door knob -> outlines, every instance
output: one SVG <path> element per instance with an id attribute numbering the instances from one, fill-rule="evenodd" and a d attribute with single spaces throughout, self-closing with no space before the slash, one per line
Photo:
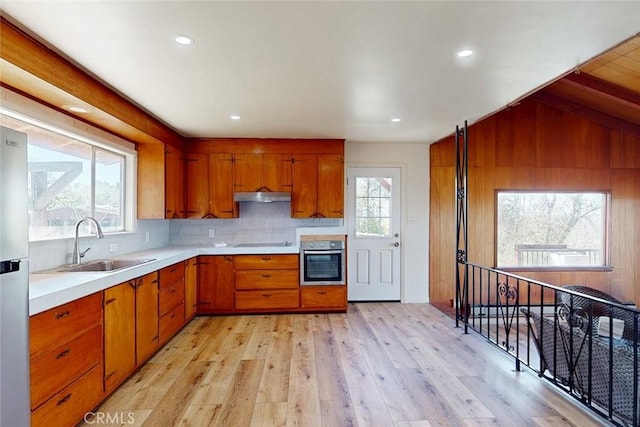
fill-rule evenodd
<path id="1" fill-rule="evenodd" d="M 395 247 L 399 247 L 400 246 L 399 242 L 395 242 L 394 245 Z"/>

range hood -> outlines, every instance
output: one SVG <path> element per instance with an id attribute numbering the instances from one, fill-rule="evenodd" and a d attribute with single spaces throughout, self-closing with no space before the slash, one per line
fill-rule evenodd
<path id="1" fill-rule="evenodd" d="M 234 202 L 260 202 L 264 203 L 279 202 L 287 202 L 291 201 L 291 194 L 287 192 L 265 192 L 260 191 L 256 192 L 238 192 L 234 193 Z"/>

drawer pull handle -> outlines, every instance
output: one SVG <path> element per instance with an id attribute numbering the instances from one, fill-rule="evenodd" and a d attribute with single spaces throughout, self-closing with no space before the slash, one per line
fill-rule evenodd
<path id="1" fill-rule="evenodd" d="M 63 404 L 67 402 L 67 401 L 71 399 L 72 393 L 68 393 L 68 394 L 58 401 L 57 404 L 58 406 Z"/>
<path id="2" fill-rule="evenodd" d="M 105 300 L 104 304 L 105 306 L 116 301 L 116 298 L 113 298 Z"/>
<path id="3" fill-rule="evenodd" d="M 267 298 L 272 296 L 272 294 L 262 294 L 263 297 L 267 297 Z"/>
<path id="4" fill-rule="evenodd" d="M 262 257 L 261 259 L 264 261 L 270 261 L 271 259 L 271 257 Z"/>
<path id="5" fill-rule="evenodd" d="M 318 294 L 321 295 L 325 295 L 328 293 L 325 291 L 319 291 Z"/>
<path id="6" fill-rule="evenodd" d="M 56 319 L 61 319 L 66 317 L 70 315 L 70 313 L 68 310 L 61 313 L 56 313 L 55 316 Z"/>
<path id="7" fill-rule="evenodd" d="M 69 355 L 70 351 L 70 349 L 67 349 L 57 355 L 56 358 L 56 359 L 60 359 L 65 357 Z"/>
<path id="8" fill-rule="evenodd" d="M 263 274 L 262 277 L 264 278 L 268 278 L 273 277 L 269 274 Z"/>

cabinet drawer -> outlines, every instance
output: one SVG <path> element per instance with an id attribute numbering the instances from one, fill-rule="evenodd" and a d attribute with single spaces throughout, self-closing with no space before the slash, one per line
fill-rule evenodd
<path id="1" fill-rule="evenodd" d="M 168 288 L 162 289 L 159 293 L 159 315 L 162 316 L 163 315 L 177 306 L 184 303 L 185 290 L 184 285 L 184 281 L 179 281 L 181 282 L 174 283 L 174 285 Z"/>
<path id="2" fill-rule="evenodd" d="M 172 286 L 176 282 L 184 278 L 185 274 L 185 267 L 183 261 L 169 266 L 164 268 L 159 271 L 159 289 L 166 288 Z"/>
<path id="3" fill-rule="evenodd" d="M 37 357 L 42 352 L 46 352 L 48 347 L 56 346 L 102 323 L 102 291 L 51 309 L 30 317 L 30 340 L 31 358 Z"/>
<path id="4" fill-rule="evenodd" d="M 70 385 L 55 395 L 31 414 L 31 423 L 32 427 L 47 426 L 72 426 L 83 420 L 83 418 L 89 409 L 90 411 L 102 398 L 102 367 L 99 365 Z"/>
<path id="5" fill-rule="evenodd" d="M 31 361 L 31 408 L 36 408 L 54 393 L 69 384 L 96 365 L 100 363 L 102 355 L 102 328 L 98 326 L 80 336 L 41 355 Z"/>
<path id="6" fill-rule="evenodd" d="M 178 332 L 185 322 L 185 311 L 184 302 L 168 312 L 159 319 L 159 339 L 161 344 L 165 343 L 177 332 Z"/>
<path id="7" fill-rule="evenodd" d="M 236 309 L 268 309 L 280 309 L 297 308 L 299 303 L 299 293 L 297 289 L 295 290 L 274 290 L 252 291 L 240 291 L 236 292 Z"/>
<path id="8" fill-rule="evenodd" d="M 298 270 L 242 270 L 235 273 L 235 283 L 236 289 L 262 289 L 285 288 L 298 288 L 299 284 L 299 275 Z"/>
<path id="9" fill-rule="evenodd" d="M 234 256 L 234 266 L 236 270 L 259 269 L 298 269 L 299 267 L 298 259 L 299 259 L 297 254 L 289 254 L 287 255 L 238 255 Z"/>
<path id="10" fill-rule="evenodd" d="M 342 308 L 346 309 L 347 305 L 346 294 L 346 286 L 306 286 L 301 288 L 301 306 L 304 308 Z"/>

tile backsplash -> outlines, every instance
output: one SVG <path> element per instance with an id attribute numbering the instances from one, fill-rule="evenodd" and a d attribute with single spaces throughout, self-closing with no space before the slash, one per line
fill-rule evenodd
<path id="1" fill-rule="evenodd" d="M 241 243 L 258 243 L 290 241 L 295 243 L 296 237 L 296 227 L 326 227 L 339 226 L 343 224 L 343 220 L 322 218 L 316 219 L 298 219 L 290 217 L 291 204 L 287 202 L 267 203 L 240 202 L 240 217 L 236 219 L 222 219 L 170 220 L 170 243 L 176 245 L 212 245 L 217 242 L 224 242 L 230 245 Z M 209 237 L 209 232 L 213 228 L 215 237 Z"/>

